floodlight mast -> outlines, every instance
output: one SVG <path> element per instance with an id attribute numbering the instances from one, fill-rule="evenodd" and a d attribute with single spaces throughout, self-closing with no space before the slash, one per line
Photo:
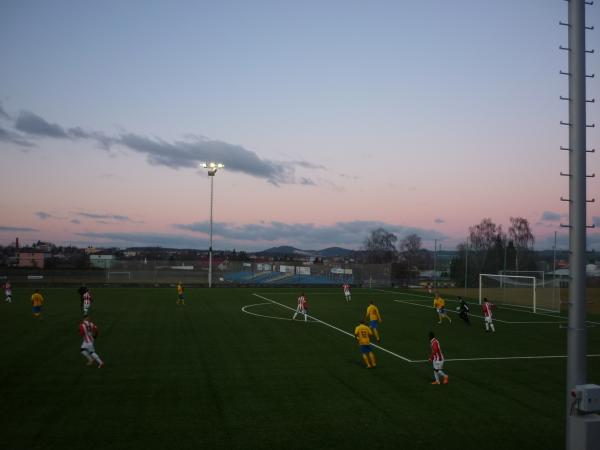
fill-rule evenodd
<path id="1" fill-rule="evenodd" d="M 587 0 L 569 0 L 568 5 L 568 63 L 569 93 L 568 97 L 569 111 L 569 174 L 569 246 L 570 254 L 569 269 L 570 281 L 569 285 L 567 342 L 566 449 L 571 450 L 589 447 L 585 443 L 589 438 L 583 413 L 576 408 L 571 394 L 576 385 L 586 384 L 587 374 L 586 285 L 586 212 L 587 208 L 586 189 L 586 126 L 586 53 L 594 50 L 587 50 L 585 46 L 586 39 L 585 6 L 594 2 Z"/>
<path id="2" fill-rule="evenodd" d="M 208 287 L 211 288 L 212 286 L 212 262 L 213 230 L 213 201 L 214 197 L 213 192 L 214 192 L 213 185 L 214 177 L 219 169 L 226 167 L 221 163 L 210 162 L 208 163 L 202 163 L 202 167 L 208 171 L 208 175 L 211 181 L 210 208 L 209 236 L 209 264 L 208 283 Z"/>

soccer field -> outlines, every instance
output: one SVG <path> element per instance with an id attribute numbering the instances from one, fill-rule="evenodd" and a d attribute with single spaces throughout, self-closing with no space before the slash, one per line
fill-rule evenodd
<path id="1" fill-rule="evenodd" d="M 485 333 L 479 307 L 472 304 L 472 327 L 465 325 L 454 312 L 455 302 L 447 302 L 453 322 L 438 325 L 431 296 L 407 291 L 352 290 L 352 303 L 346 303 L 340 289 L 306 289 L 312 320 L 290 322 L 299 289 L 187 289 L 185 307 L 177 307 L 175 288 L 95 288 L 91 317 L 101 331 L 95 347 L 107 365 L 101 369 L 87 366 L 79 351 L 81 341 L 77 331 L 80 317 L 77 289 L 41 289 L 46 301 L 41 321 L 31 317 L 28 288 L 16 288 L 12 304 L 0 303 L 0 449 L 66 449 L 305 448 L 354 448 L 361 443 L 370 448 L 475 448 L 479 449 L 534 448 L 555 449 L 564 448 L 566 335 L 564 315 L 539 315 L 504 307 L 495 311 L 496 334 Z M 374 349 L 379 362 L 376 370 L 365 369 L 352 334 L 370 300 L 374 300 L 382 314 L 380 347 Z M 427 332 L 436 332 L 447 361 L 444 369 L 450 375 L 449 385 L 433 386 Z M 588 376 L 590 381 L 600 383 L 600 317 L 589 316 Z"/>

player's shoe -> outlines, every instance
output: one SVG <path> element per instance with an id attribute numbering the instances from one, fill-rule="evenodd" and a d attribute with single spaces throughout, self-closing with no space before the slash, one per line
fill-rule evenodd
<path id="1" fill-rule="evenodd" d="M 438 381 L 435 381 L 431 382 L 431 385 L 438 385 L 441 383 Z"/>
<path id="2" fill-rule="evenodd" d="M 443 380 L 443 384 L 448 384 L 449 376 L 447 375 L 445 375 Z"/>
<path id="3" fill-rule="evenodd" d="M 102 368 L 106 365 L 104 364 L 106 363 L 102 362 L 98 364 L 98 369 Z"/>

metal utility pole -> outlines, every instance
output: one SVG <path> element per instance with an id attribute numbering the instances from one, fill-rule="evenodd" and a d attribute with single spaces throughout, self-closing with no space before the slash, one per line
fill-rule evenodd
<path id="1" fill-rule="evenodd" d="M 552 293 L 552 301 L 553 307 L 556 303 L 555 295 L 556 289 L 556 261 L 557 239 L 557 231 L 555 231 L 554 234 L 553 258 L 553 269 L 552 284 L 553 288 Z M 560 310 L 560 303 L 559 305 L 559 312 Z"/>
<path id="2" fill-rule="evenodd" d="M 468 236 L 466 240 L 465 251 L 465 272 L 464 295 L 466 299 L 467 297 L 467 292 L 468 282 L 467 284 L 468 276 L 468 251 L 469 239 Z"/>
<path id="3" fill-rule="evenodd" d="M 585 0 L 569 0 L 568 5 L 568 23 L 564 24 L 568 29 L 568 47 L 559 47 L 568 52 L 569 67 L 567 73 L 560 71 L 569 78 L 569 95 L 567 99 L 569 106 L 569 123 L 560 122 L 569 127 L 569 173 L 564 175 L 569 176 L 569 198 L 564 200 L 569 202 L 569 247 L 570 251 L 569 270 L 570 276 L 568 310 L 566 408 L 566 449 L 572 450 L 592 447 L 586 436 L 589 429 L 586 424 L 587 419 L 575 404 L 572 392 L 575 386 L 586 384 L 587 373 L 586 288 L 586 211 L 587 207 L 586 192 L 586 126 L 586 61 L 585 34 L 586 30 L 585 17 L 585 5 L 593 3 Z"/>
<path id="4" fill-rule="evenodd" d="M 208 170 L 208 174 L 210 178 L 211 182 L 210 205 L 210 210 L 209 239 L 209 264 L 208 283 L 208 287 L 211 288 L 212 286 L 212 262 L 213 230 L 213 187 L 214 177 L 218 169 L 224 168 L 224 164 L 211 162 L 209 163 L 202 163 L 202 167 Z"/>
<path id="5" fill-rule="evenodd" d="M 434 239 L 434 257 L 433 276 L 433 285 L 434 291 L 437 287 L 437 239 Z"/>

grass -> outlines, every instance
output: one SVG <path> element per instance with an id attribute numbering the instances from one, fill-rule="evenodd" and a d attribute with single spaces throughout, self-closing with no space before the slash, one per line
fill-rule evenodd
<path id="1" fill-rule="evenodd" d="M 75 289 L 42 289 L 46 302 L 42 321 L 31 317 L 28 289 L 15 290 L 13 304 L 0 303 L 0 447 L 7 450 L 106 448 L 114 449 L 259 448 L 353 448 L 362 443 L 372 448 L 564 448 L 565 358 L 451 361 L 455 359 L 566 355 L 566 331 L 555 318 L 499 308 L 495 334 L 484 332 L 481 318 L 474 318 L 470 328 L 453 315 L 453 324 L 438 324 L 429 298 L 407 293 L 354 290 L 352 303 L 346 304 L 340 289 L 307 289 L 311 315 L 351 334 L 371 298 L 379 305 L 383 317 L 381 346 L 414 362 L 407 362 L 377 348 L 378 368 L 366 371 L 352 337 L 318 322 L 289 322 L 292 311 L 252 294 L 256 294 L 292 308 L 299 291 L 288 289 L 188 289 L 186 307 L 175 307 L 175 289 L 96 289 L 92 317 L 101 330 L 96 349 L 106 363 L 106 368 L 87 367 L 79 351 L 79 300 Z M 427 334 L 432 329 L 439 336 L 451 384 L 431 387 L 432 371 L 426 360 L 430 354 Z M 600 328 L 588 328 L 589 354 L 600 354 Z M 600 357 L 588 358 L 588 380 L 600 382 Z"/>

